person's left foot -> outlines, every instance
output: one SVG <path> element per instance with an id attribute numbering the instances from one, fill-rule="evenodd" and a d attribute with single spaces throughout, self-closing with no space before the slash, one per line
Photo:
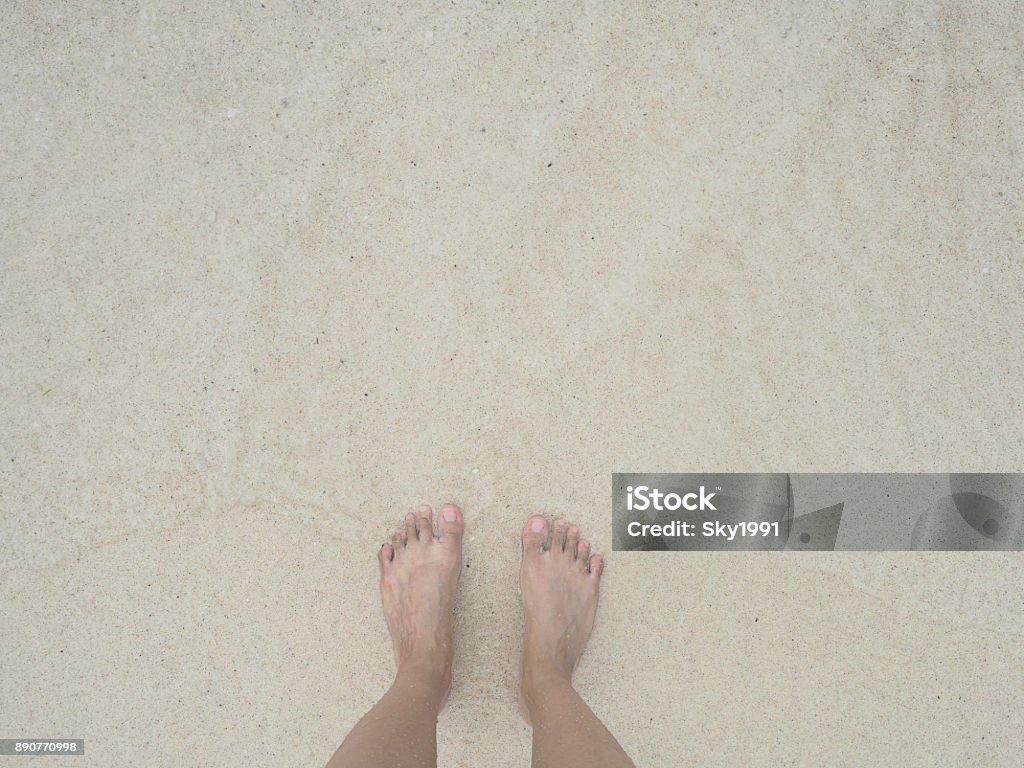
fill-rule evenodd
<path id="1" fill-rule="evenodd" d="M 452 677 L 453 645 L 452 639 L 454 602 L 462 561 L 461 551 L 464 522 L 461 510 L 453 504 L 445 504 L 440 511 L 435 525 L 431 507 L 424 505 L 406 515 L 404 524 L 380 550 L 380 585 L 383 608 L 393 643 L 399 678 L 410 679 L 438 694 L 439 711 L 445 704 Z"/>

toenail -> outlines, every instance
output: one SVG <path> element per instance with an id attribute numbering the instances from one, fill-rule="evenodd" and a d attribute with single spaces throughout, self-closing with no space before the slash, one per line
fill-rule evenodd
<path id="1" fill-rule="evenodd" d="M 545 522 L 543 518 L 534 518 L 531 522 L 530 531 L 537 533 L 541 532 L 544 528 Z"/>
<path id="2" fill-rule="evenodd" d="M 457 518 L 457 514 L 455 509 L 451 507 L 446 507 L 443 511 L 443 519 L 447 522 L 456 522 Z"/>

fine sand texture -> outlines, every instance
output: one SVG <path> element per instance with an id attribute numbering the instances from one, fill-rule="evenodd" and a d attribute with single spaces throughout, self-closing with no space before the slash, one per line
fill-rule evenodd
<path id="1" fill-rule="evenodd" d="M 1019 554 L 906 553 L 762 554 L 610 553 L 612 471 L 1023 471 L 1024 16 L 1016 2 L 404 2 L 7 2 L 0 20 L 0 616 L 0 737 L 84 737 L 85 758 L 45 758 L 53 766 L 319 766 L 386 688 L 393 662 L 377 595 L 376 549 L 412 504 L 459 502 L 469 522 L 458 614 L 455 682 L 438 730 L 441 766 L 528 766 L 530 734 L 515 710 L 520 618 L 516 578 L 521 520 L 536 510 L 569 515 L 608 556 L 597 628 L 575 679 L 582 694 L 640 766 L 1020 766 L 1024 749 L 1024 562 Z M 5 756 L 4 768 L 38 763 Z"/>

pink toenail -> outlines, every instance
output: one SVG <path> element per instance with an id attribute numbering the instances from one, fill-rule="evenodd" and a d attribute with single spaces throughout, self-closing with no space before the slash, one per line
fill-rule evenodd
<path id="1" fill-rule="evenodd" d="M 531 522 L 530 531 L 537 533 L 541 532 L 544 528 L 545 521 L 541 518 L 534 518 Z"/>
<path id="2" fill-rule="evenodd" d="M 457 518 L 456 510 L 450 507 L 446 507 L 443 511 L 443 519 L 447 522 L 456 522 Z"/>

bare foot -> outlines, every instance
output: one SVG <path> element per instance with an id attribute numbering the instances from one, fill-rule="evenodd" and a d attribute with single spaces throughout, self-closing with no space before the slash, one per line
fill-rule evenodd
<path id="1" fill-rule="evenodd" d="M 447 504 L 442 507 L 435 526 L 431 508 L 425 505 L 406 515 L 404 524 L 380 550 L 380 587 L 384 612 L 392 639 L 399 677 L 414 681 L 432 699 L 436 698 L 439 712 L 445 705 L 452 678 L 453 644 L 452 636 L 455 595 L 462 564 L 462 538 L 464 522 L 461 510 L 455 505 Z"/>
<path id="2" fill-rule="evenodd" d="M 521 714 L 528 723 L 531 702 L 538 690 L 549 684 L 571 684 L 571 676 L 590 636 L 596 615 L 599 583 L 604 561 L 600 555 L 591 555 L 589 542 L 580 538 L 580 529 L 561 519 L 552 526 L 545 517 L 534 516 L 527 521 L 522 534 L 523 553 L 520 574 L 520 585 L 525 616 L 525 629 L 519 702 Z"/>

